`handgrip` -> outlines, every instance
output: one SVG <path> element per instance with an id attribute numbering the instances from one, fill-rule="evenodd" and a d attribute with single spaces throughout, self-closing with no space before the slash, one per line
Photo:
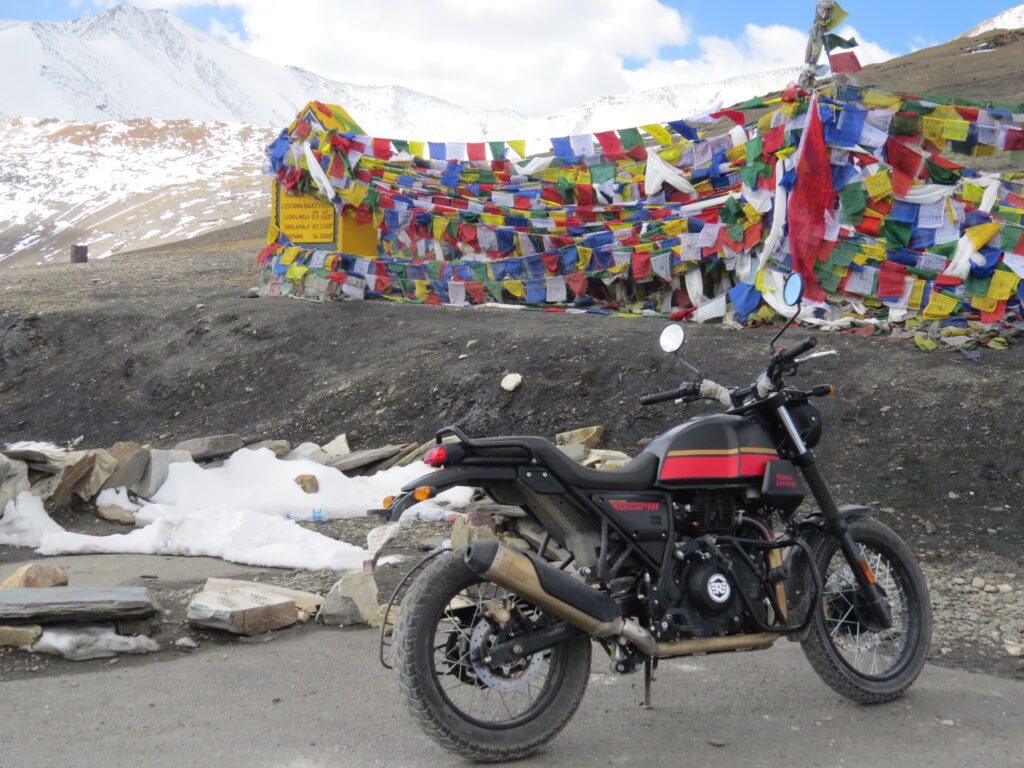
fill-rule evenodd
<path id="1" fill-rule="evenodd" d="M 812 337 L 807 337 L 793 347 L 780 349 L 776 354 L 776 359 L 781 362 L 790 362 L 816 346 L 817 342 L 816 338 Z"/>
<path id="2" fill-rule="evenodd" d="M 694 391 L 694 385 L 690 382 L 686 382 L 677 389 L 645 395 L 640 398 L 640 405 L 649 405 L 679 399 Z"/>

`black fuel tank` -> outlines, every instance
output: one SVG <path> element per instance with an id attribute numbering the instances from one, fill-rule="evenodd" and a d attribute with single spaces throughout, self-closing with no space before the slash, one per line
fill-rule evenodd
<path id="1" fill-rule="evenodd" d="M 694 419 L 670 430 L 652 441 L 644 450 L 658 455 L 660 462 L 657 484 L 668 487 L 693 486 L 735 486 L 756 485 L 759 489 L 768 462 L 779 458 L 773 441 L 766 431 L 754 421 L 737 415 L 717 414 Z"/>

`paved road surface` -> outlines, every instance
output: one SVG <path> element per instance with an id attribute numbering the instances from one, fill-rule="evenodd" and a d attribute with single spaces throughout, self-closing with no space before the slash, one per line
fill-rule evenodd
<path id="1" fill-rule="evenodd" d="M 276 641 L 259 645 L 233 645 L 136 665 L 101 663 L 84 673 L 0 683 L 0 765 L 44 767 L 105 767 L 318 768 L 322 766 L 372 766 L 467 765 L 415 732 L 397 697 L 395 681 L 376 662 L 376 634 L 370 631 L 308 627 L 284 631 Z M 595 671 L 581 709 L 565 731 L 544 752 L 515 765 L 602 766 L 635 765 L 693 766 L 884 767 L 1021 766 L 1024 762 L 1024 684 L 928 666 L 909 696 L 894 704 L 867 708 L 845 702 L 819 682 L 796 646 L 784 642 L 770 651 L 670 661 L 663 665 L 655 690 L 655 710 L 638 708 L 640 677 L 617 678 L 606 672 L 604 660 L 595 655 Z"/>

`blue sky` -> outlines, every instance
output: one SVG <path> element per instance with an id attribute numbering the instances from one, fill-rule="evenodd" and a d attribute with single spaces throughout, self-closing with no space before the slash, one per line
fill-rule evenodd
<path id="1" fill-rule="evenodd" d="M 402 85 L 475 108 L 511 108 L 531 114 L 545 114 L 603 96 L 686 83 L 710 82 L 800 64 L 815 0 L 737 0 L 690 2 L 679 0 L 286 0 L 131 0 L 142 8 L 164 7 L 191 24 L 244 51 L 278 63 L 296 65 L 340 81 L 368 85 Z M 1012 0 L 910 0 L 841 0 L 850 15 L 840 33 L 855 33 L 862 44 L 856 52 L 865 65 L 950 39 L 1013 5 Z M 0 18 L 62 22 L 114 6 L 117 0 L 0 0 Z M 331 34 L 306 34 L 308 21 Z"/>

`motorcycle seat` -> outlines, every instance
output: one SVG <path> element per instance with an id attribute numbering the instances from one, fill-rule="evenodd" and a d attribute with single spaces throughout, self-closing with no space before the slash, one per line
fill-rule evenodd
<path id="1" fill-rule="evenodd" d="M 518 458 L 525 457 L 527 449 L 564 484 L 587 490 L 609 490 L 622 491 L 645 490 L 654 484 L 659 463 L 658 457 L 650 452 L 643 451 L 624 467 L 614 470 L 598 470 L 585 467 L 572 459 L 546 438 L 533 436 L 505 436 L 473 439 L 470 447 L 471 453 L 482 456 Z"/>

